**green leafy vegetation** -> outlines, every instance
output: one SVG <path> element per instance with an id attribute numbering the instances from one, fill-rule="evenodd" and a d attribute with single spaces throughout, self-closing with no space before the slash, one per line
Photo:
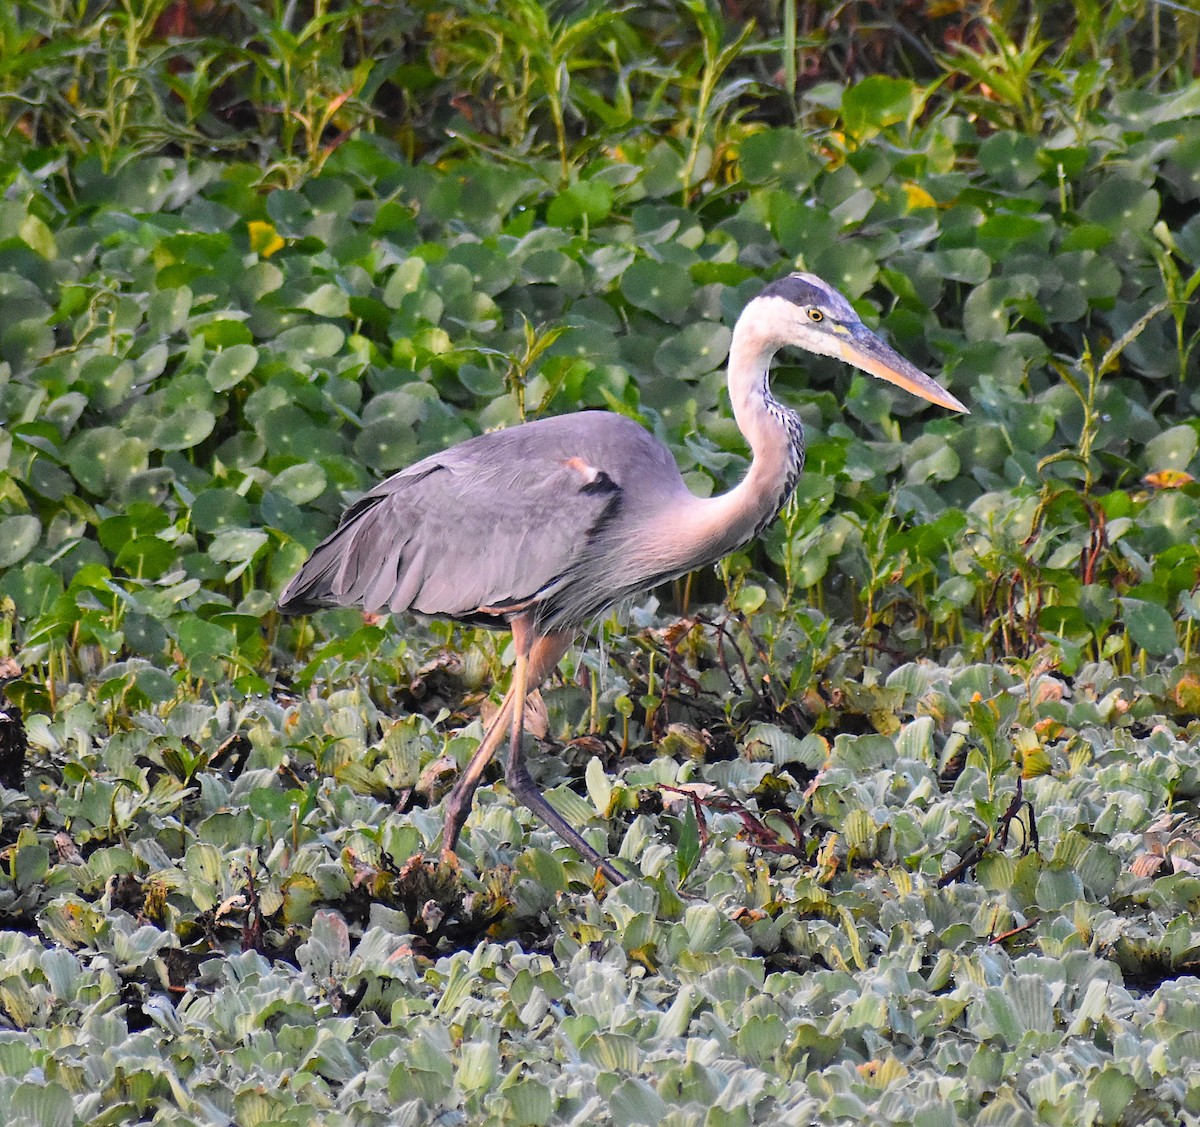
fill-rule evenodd
<path id="1" fill-rule="evenodd" d="M 0 21 L 0 951 L 0 1117 L 6 1123 L 999 1123 L 1200 1123 L 1197 1022 L 1200 718 L 1200 85 L 1194 75 L 1200 16 L 1168 4 L 931 6 L 919 41 L 903 6 L 764 5 L 755 24 L 697 2 L 629 7 L 464 0 L 452 5 L 16 2 Z M 477 744 L 483 713 L 512 661 L 506 638 L 444 624 L 376 621 L 350 610 L 282 620 L 273 597 L 350 500 L 380 476 L 477 432 L 542 415 L 596 407 L 631 414 L 668 443 L 696 492 L 729 488 L 747 464 L 723 386 L 730 325 L 764 281 L 794 267 L 817 271 L 973 412 L 951 419 L 830 362 L 781 356 L 774 389 L 804 417 L 810 453 L 796 501 L 756 545 L 597 624 L 544 689 L 532 766 L 557 808 L 639 877 L 610 891 L 497 783 L 479 792 L 455 872 L 434 865 L 444 790 Z"/>

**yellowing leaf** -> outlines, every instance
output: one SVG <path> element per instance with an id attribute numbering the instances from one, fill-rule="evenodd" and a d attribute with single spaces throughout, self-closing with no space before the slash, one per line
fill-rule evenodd
<path id="1" fill-rule="evenodd" d="M 253 220 L 248 222 L 248 227 L 251 248 L 264 258 L 268 258 L 279 250 L 285 245 L 285 241 L 279 236 L 273 225 L 267 222 Z"/>
<path id="2" fill-rule="evenodd" d="M 1151 488 L 1165 490 L 1182 488 L 1195 480 L 1190 474 L 1185 471 L 1173 469 L 1164 469 L 1144 475 L 1143 482 Z"/>
<path id="3" fill-rule="evenodd" d="M 934 208 L 938 205 L 928 191 L 916 183 L 909 182 L 904 185 L 905 193 L 909 209 L 913 210 L 923 208 Z"/>

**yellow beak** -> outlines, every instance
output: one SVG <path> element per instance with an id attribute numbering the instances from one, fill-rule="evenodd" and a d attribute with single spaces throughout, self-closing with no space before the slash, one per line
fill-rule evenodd
<path id="1" fill-rule="evenodd" d="M 863 326 L 859 326 L 852 330 L 841 341 L 841 358 L 850 364 L 872 375 L 895 385 L 914 395 L 944 407 L 964 414 L 969 413 L 968 408 L 959 400 Z"/>

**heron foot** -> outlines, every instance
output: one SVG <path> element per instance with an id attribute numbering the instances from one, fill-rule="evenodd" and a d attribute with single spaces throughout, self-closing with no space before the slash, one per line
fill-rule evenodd
<path id="1" fill-rule="evenodd" d="M 510 757 L 505 781 L 516 798 L 528 809 L 539 817 L 585 860 L 592 864 L 614 887 L 629 879 L 615 867 L 611 861 L 588 843 L 579 832 L 553 807 L 533 781 L 518 754 Z"/>

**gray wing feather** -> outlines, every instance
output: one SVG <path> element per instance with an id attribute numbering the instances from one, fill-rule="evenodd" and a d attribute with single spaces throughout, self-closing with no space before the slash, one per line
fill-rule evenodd
<path id="1" fill-rule="evenodd" d="M 632 421 L 604 413 L 587 413 L 543 420 L 483 436 L 426 459 L 384 481 L 348 509 L 338 529 L 321 544 L 281 594 L 280 608 L 298 614 L 323 606 L 359 605 L 368 610 L 411 610 L 430 615 L 465 617 L 518 608 L 535 600 L 585 556 L 592 533 L 615 516 L 623 500 L 622 478 L 643 492 L 647 482 L 666 474 L 665 488 L 683 487 L 669 452 Z"/>

